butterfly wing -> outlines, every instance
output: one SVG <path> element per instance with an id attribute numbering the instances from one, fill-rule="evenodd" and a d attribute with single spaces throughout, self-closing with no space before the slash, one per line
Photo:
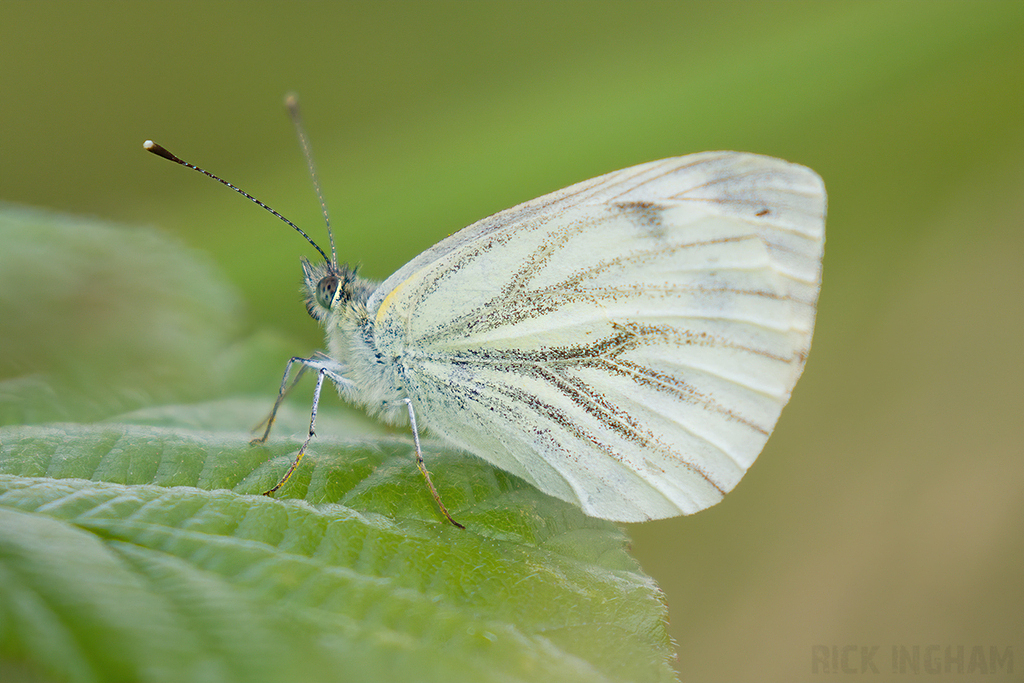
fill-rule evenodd
<path id="1" fill-rule="evenodd" d="M 822 180 L 811 170 L 773 158 L 730 152 L 712 152 L 648 163 L 595 178 L 491 216 L 446 239 L 399 270 L 372 295 L 367 308 L 376 312 L 374 345 L 384 357 L 393 358 L 419 418 L 432 432 L 598 517 L 630 522 L 692 513 L 712 505 L 733 488 L 763 448 L 803 368 L 810 345 L 821 275 L 826 201 Z"/>

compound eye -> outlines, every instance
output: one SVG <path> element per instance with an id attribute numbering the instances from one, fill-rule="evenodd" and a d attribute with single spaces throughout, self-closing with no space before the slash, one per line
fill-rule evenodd
<path id="1" fill-rule="evenodd" d="M 316 299 L 319 304 L 325 308 L 330 309 L 339 286 L 339 281 L 338 277 L 332 274 L 321 279 L 318 284 L 316 290 Z"/>

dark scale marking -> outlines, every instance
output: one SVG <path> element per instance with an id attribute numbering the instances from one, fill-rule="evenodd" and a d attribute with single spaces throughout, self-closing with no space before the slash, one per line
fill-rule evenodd
<path id="1" fill-rule="evenodd" d="M 461 349 L 456 352 L 444 352 L 429 354 L 430 359 L 447 363 L 471 363 L 496 367 L 506 364 L 523 365 L 562 363 L 572 363 L 587 359 L 618 356 L 627 351 L 650 345 L 662 345 L 670 347 L 699 346 L 731 349 L 761 356 L 778 362 L 791 363 L 798 358 L 780 356 L 755 347 L 744 346 L 704 332 L 697 333 L 668 326 L 643 325 L 638 323 L 611 323 L 619 333 L 595 340 L 588 344 L 577 344 L 526 351 L 511 349 L 491 350 L 484 348 Z M 428 354 L 420 354 L 425 359 Z"/>
<path id="2" fill-rule="evenodd" d="M 628 323 L 625 327 L 631 334 L 631 348 L 635 348 L 645 343 L 644 339 L 655 338 L 667 344 L 680 346 L 689 345 L 728 348 L 762 356 L 769 359 L 789 364 L 797 358 L 780 356 L 769 353 L 763 350 L 730 342 L 704 332 L 694 333 L 688 330 L 681 330 L 667 326 L 646 325 L 637 323 Z"/>
<path id="3" fill-rule="evenodd" d="M 603 394 L 593 391 L 591 385 L 576 376 L 564 376 L 563 380 L 573 386 L 578 394 L 589 398 L 604 414 L 599 413 L 595 410 L 587 410 L 607 426 L 612 425 L 611 418 L 624 425 L 621 429 L 624 437 L 637 445 L 657 450 L 677 461 L 686 464 L 690 469 L 700 472 L 695 466 L 687 462 L 669 446 L 665 445 L 658 436 L 628 412 L 611 403 Z M 583 364 L 587 367 L 596 367 L 598 361 L 591 361 Z M 607 374 L 617 374 L 628 377 L 625 373 L 612 371 Z M 714 484 L 707 475 L 701 472 L 703 478 Z"/>
<path id="4" fill-rule="evenodd" d="M 555 377 L 534 373 L 526 373 L 544 380 L 552 386 L 559 388 L 563 395 L 595 418 L 599 423 L 635 444 L 660 451 L 669 456 L 699 476 L 724 495 L 725 491 L 704 471 L 693 463 L 687 462 L 677 453 L 666 447 L 653 435 L 646 436 L 637 430 L 630 429 L 601 410 L 590 399 L 594 397 L 590 393 L 569 391 L 562 381 L 555 381 Z M 489 388 L 501 393 L 517 405 L 529 408 L 536 414 L 553 422 L 574 438 L 582 442 L 591 443 L 608 456 L 622 463 L 615 449 L 596 434 L 588 430 L 557 407 L 534 394 L 517 387 L 505 387 L 493 386 Z M 572 451 L 562 448 L 563 455 L 575 459 Z M 495 401 L 498 406 L 506 406 L 505 402 Z M 532 370 L 541 370 L 535 366 Z"/>
<path id="5" fill-rule="evenodd" d="M 506 301 L 517 299 L 520 293 L 569 241 L 572 238 L 582 233 L 590 224 L 577 223 L 547 237 L 535 251 L 524 260 L 523 266 L 510 277 L 508 282 L 494 299 L 497 301 Z M 541 228 L 549 221 L 545 221 L 534 227 L 534 231 Z"/>
<path id="6" fill-rule="evenodd" d="M 538 378 L 612 432 L 639 446 L 660 451 L 698 473 L 713 486 L 720 488 L 709 476 L 665 444 L 653 433 L 627 413 L 615 407 L 581 380 L 557 371 L 558 366 L 569 368 L 581 365 L 626 378 L 637 384 L 672 396 L 681 402 L 701 406 L 768 436 L 765 429 L 719 404 L 690 385 L 672 376 L 617 358 L 620 354 L 644 344 L 669 342 L 675 336 L 687 336 L 687 332 L 676 335 L 669 334 L 670 329 L 629 325 L 618 334 L 589 345 L 519 353 L 470 350 L 459 355 L 474 357 L 469 363 L 487 363 L 495 370 L 514 376 L 524 376 Z M 552 405 L 525 391 L 518 390 L 515 396 L 504 392 L 560 426 L 576 438 L 594 443 L 611 457 L 615 457 L 614 450 Z M 707 335 L 697 335 L 703 345 L 736 346 L 723 343 Z"/>
<path id="7" fill-rule="evenodd" d="M 442 282 L 451 276 L 457 274 L 463 267 L 496 248 L 502 247 L 514 237 L 514 231 L 495 231 L 486 237 L 482 237 L 462 247 L 457 253 L 457 257 L 442 270 L 439 269 L 430 281 L 421 285 L 417 298 L 422 301 L 427 298 L 437 290 Z M 453 256 L 451 253 L 441 258 L 447 258 Z"/>
<path id="8" fill-rule="evenodd" d="M 519 307 L 526 287 L 571 239 L 595 227 L 595 222 L 579 222 L 547 236 L 533 253 L 525 259 L 522 267 L 512 275 L 496 296 L 478 309 L 450 322 L 446 327 L 447 331 L 460 335 L 475 331 L 474 327 L 483 324 L 485 329 L 494 329 L 496 321 L 502 320 L 501 309 Z M 489 242 L 486 249 L 477 249 L 461 254 L 456 262 L 437 272 L 430 285 L 421 290 L 420 299 L 425 298 L 438 287 L 441 281 L 455 274 L 466 264 L 475 260 L 494 245 Z M 644 251 L 633 256 L 639 261 L 663 254 L 665 250 L 663 246 L 655 250 Z M 531 232 L 544 229 L 549 219 L 531 226 Z M 465 329 L 459 331 L 459 321 L 477 320 Z M 522 316 L 504 318 L 509 324 L 520 320 Z M 571 278 L 563 281 L 562 289 L 573 282 Z M 595 268 L 590 270 L 591 278 L 601 272 Z M 535 290 L 538 294 L 553 291 L 555 287 L 544 290 Z M 586 276 L 586 271 L 577 275 L 576 282 Z M 504 241 L 511 239 L 511 234 L 506 232 Z M 627 263 L 624 259 L 616 259 L 619 264 Z M 562 303 L 574 301 L 571 297 Z M 638 201 L 637 205 L 647 205 Z M 518 226 L 521 231 L 524 226 Z"/>
<path id="9" fill-rule="evenodd" d="M 672 245 L 656 250 L 646 250 L 607 260 L 589 268 L 583 269 L 565 279 L 558 285 L 528 292 L 508 287 L 503 288 L 502 295 L 470 312 L 451 321 L 431 334 L 419 337 L 420 343 L 429 344 L 448 338 L 455 339 L 509 325 L 514 325 L 526 319 L 553 312 L 568 304 L 584 302 L 616 301 L 659 292 L 664 295 L 691 293 L 729 293 L 783 300 L 791 298 L 771 292 L 725 288 L 689 287 L 668 287 L 660 288 L 648 285 L 629 285 L 619 288 L 585 288 L 584 282 L 598 277 L 611 268 L 631 264 L 640 264 L 650 258 L 663 258 L 672 252 L 692 248 L 757 239 L 751 236 L 743 236 Z M 517 274 L 520 283 L 534 275 L 532 271 L 539 267 L 535 265 Z"/>
<path id="10" fill-rule="evenodd" d="M 561 375 L 541 366 L 533 366 L 531 374 L 559 390 L 562 394 L 578 407 L 624 439 L 640 446 L 648 447 L 652 445 L 649 440 L 635 428 L 612 411 L 606 410 L 596 398 L 595 394 L 590 391 L 583 390 L 572 382 L 568 382 Z"/>
<path id="11" fill-rule="evenodd" d="M 624 420 L 625 413 L 610 406 L 604 398 L 578 388 L 583 383 L 576 381 L 572 382 L 549 369 L 534 365 L 508 364 L 502 371 L 543 379 L 548 386 L 558 389 L 562 395 L 594 418 L 605 428 L 620 435 L 623 439 L 636 445 L 661 452 L 695 473 L 724 495 L 725 491 L 704 470 L 664 444 L 651 431 L 642 429 L 633 419 Z M 521 407 L 527 407 L 536 414 L 556 424 L 575 439 L 592 444 L 607 455 L 617 461 L 622 462 L 614 448 L 554 405 L 519 387 L 491 385 L 489 389 L 500 393 Z M 487 407 L 494 411 L 495 407 L 504 408 L 509 404 L 503 401 L 492 400 Z M 568 457 L 573 457 L 572 451 L 563 448 L 563 453 Z"/>
<path id="12" fill-rule="evenodd" d="M 602 261 L 591 267 L 580 271 L 575 275 L 564 280 L 565 285 L 571 287 L 578 287 L 585 279 L 593 279 L 614 267 L 630 264 L 637 265 L 650 258 L 662 258 L 675 252 L 696 248 L 745 241 L 751 239 L 761 241 L 755 236 L 742 236 L 675 244 L 661 245 L 656 249 L 630 253 L 615 258 Z"/>
<path id="13" fill-rule="evenodd" d="M 618 203 L 612 205 L 617 209 L 629 215 L 637 225 L 642 226 L 651 237 L 658 238 L 663 238 L 666 233 L 662 220 L 662 206 L 650 201 L 631 201 Z"/>
<path id="14" fill-rule="evenodd" d="M 637 384 L 649 386 L 661 392 L 671 394 L 681 401 L 697 405 L 721 415 L 732 421 L 737 422 L 767 437 L 771 431 L 758 425 L 720 404 L 712 398 L 701 393 L 693 386 L 670 375 L 658 372 L 650 368 L 625 361 L 619 361 L 615 364 L 623 370 L 632 370 L 631 377 Z"/>
<path id="15" fill-rule="evenodd" d="M 583 362 L 585 366 L 602 370 L 607 374 L 628 378 L 638 385 L 647 386 L 660 392 L 670 394 L 681 402 L 700 406 L 746 426 L 751 429 L 767 436 L 769 431 L 719 404 L 715 399 L 700 392 L 692 385 L 672 375 L 655 371 L 651 368 L 615 357 L 640 344 L 625 343 L 620 345 L 617 350 Z M 635 423 L 635 427 L 639 430 L 639 423 Z"/>
<path id="16" fill-rule="evenodd" d="M 501 306 L 479 308 L 428 335 L 421 335 L 417 341 L 422 345 L 432 345 L 446 339 L 461 339 L 471 334 L 499 329 L 555 312 L 569 304 L 588 303 L 600 306 L 613 302 L 620 302 L 656 296 L 663 298 L 687 295 L 730 294 L 776 300 L 796 300 L 791 297 L 761 290 L 746 290 L 724 287 L 665 287 L 633 285 L 617 289 L 608 288 L 592 289 L 576 288 L 571 290 L 565 287 L 543 289 L 521 294 L 515 301 Z M 695 319 L 703 316 L 688 315 L 683 317 Z M 757 324 L 747 320 L 740 321 L 752 325 Z"/>
<path id="17" fill-rule="evenodd" d="M 592 223 L 581 223 L 547 237 L 536 251 L 525 260 L 524 266 L 512 276 L 496 297 L 476 310 L 447 325 L 447 332 L 454 336 L 463 336 L 472 331 L 494 329 L 502 324 L 516 324 L 528 310 L 537 313 L 550 312 L 554 308 L 530 309 L 521 300 L 526 284 L 537 275 L 559 250 L 565 247 L 570 238 L 596 226 Z M 581 300 L 578 285 L 588 278 L 593 278 L 612 267 L 629 263 L 642 264 L 646 259 L 664 256 L 674 251 L 706 245 L 751 239 L 760 240 L 755 235 L 676 245 L 631 254 L 598 264 L 564 280 L 558 288 L 564 292 L 561 299 L 563 304 Z M 490 235 L 485 245 L 477 245 L 473 250 L 463 250 L 456 261 L 447 265 L 445 269 L 437 272 L 431 283 L 419 291 L 419 298 L 425 298 L 440 285 L 440 281 L 456 273 L 466 264 L 476 259 L 482 254 L 512 238 L 512 231 L 500 229 Z M 655 211 L 656 203 L 644 201 L 624 201 L 617 205 L 644 212 L 649 217 L 657 213 L 660 222 L 660 211 Z M 437 330 L 435 335 L 421 337 L 421 341 L 429 342 L 432 336 L 442 340 L 445 336 L 445 330 Z M 530 227 L 530 231 L 543 230 L 548 221 L 543 220 Z M 537 291 L 537 296 L 550 295 L 556 288 Z M 517 308 L 520 315 L 511 315 L 501 309 Z M 626 191 L 633 191 L 652 179 L 648 179 Z M 675 172 L 679 169 L 671 169 L 657 178 Z M 615 186 L 614 179 L 608 179 L 607 186 Z M 523 230 L 525 226 L 519 224 L 516 229 Z"/>
<path id="18" fill-rule="evenodd" d="M 673 385 L 685 387 L 687 391 L 683 392 L 673 391 L 663 383 L 644 381 L 642 375 L 629 371 L 629 365 L 635 368 L 646 369 L 641 366 L 619 363 L 602 359 L 584 363 L 588 367 L 599 367 L 610 375 L 618 375 L 631 380 L 638 385 L 647 386 L 663 393 L 669 393 L 681 401 L 714 410 L 719 407 L 712 399 L 706 399 L 693 388 L 685 383 L 674 381 Z M 656 435 L 628 413 L 611 405 L 604 396 L 591 393 L 592 399 L 598 402 L 610 412 L 624 416 L 623 421 L 627 422 L 638 434 L 642 431 L 646 435 L 644 440 L 632 439 L 639 445 L 659 451 L 696 472 L 724 495 L 725 491 L 721 489 L 711 477 L 694 464 L 686 461 L 682 455 L 666 444 Z M 730 458 L 731 454 L 709 442 L 700 434 L 693 431 L 681 423 L 677 423 L 681 429 L 704 441 Z M 764 431 L 728 410 L 725 414 L 732 417 L 755 431 Z M 578 378 L 573 378 L 580 387 L 590 386 Z"/>
<path id="19" fill-rule="evenodd" d="M 600 396 L 582 389 L 582 383 L 576 382 L 555 370 L 557 366 L 571 367 L 579 365 L 599 369 L 608 374 L 627 378 L 635 383 L 670 395 L 682 402 L 703 407 L 767 436 L 769 431 L 723 406 L 691 385 L 671 375 L 619 358 L 622 354 L 645 345 L 654 344 L 676 346 L 695 344 L 703 346 L 729 348 L 756 354 L 782 362 L 794 362 L 761 350 L 734 344 L 704 333 L 697 334 L 663 326 L 645 326 L 631 323 L 624 326 L 616 324 L 621 333 L 588 344 L 551 348 L 527 352 L 504 351 L 492 352 L 481 349 L 466 350 L 457 355 L 465 360 L 457 361 L 455 354 L 447 361 L 453 364 L 487 364 L 493 369 L 514 375 L 535 377 L 543 380 L 569 400 L 612 430 L 638 445 L 652 447 L 657 438 L 652 432 L 641 436 L 641 425 L 622 411 L 613 409 Z"/>

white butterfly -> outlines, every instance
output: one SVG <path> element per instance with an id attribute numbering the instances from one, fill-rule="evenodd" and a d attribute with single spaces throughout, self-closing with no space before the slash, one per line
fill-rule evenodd
<path id="1" fill-rule="evenodd" d="M 316 398 L 326 377 L 346 400 L 391 423 L 412 422 L 420 467 L 442 511 L 449 517 L 422 463 L 418 434 L 420 427 L 598 518 L 633 522 L 692 513 L 714 504 L 736 485 L 764 446 L 803 369 L 811 341 L 822 268 L 826 198 L 822 179 L 809 169 L 774 158 L 734 152 L 710 152 L 646 163 L 588 180 L 481 220 L 428 249 L 380 284 L 361 277 L 333 256 L 316 265 L 303 259 L 308 310 L 325 328 L 328 351 L 325 356 L 289 361 L 317 372 Z M 305 451 L 305 444 L 288 472 L 271 492 L 283 485 Z"/>

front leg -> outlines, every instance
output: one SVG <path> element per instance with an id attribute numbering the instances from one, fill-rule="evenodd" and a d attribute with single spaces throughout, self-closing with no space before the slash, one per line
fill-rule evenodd
<path id="1" fill-rule="evenodd" d="M 317 372 L 317 380 L 315 388 L 308 434 L 303 444 L 289 468 L 281 478 L 278 483 L 262 494 L 266 496 L 270 496 L 284 485 L 292 475 L 298 466 L 304 456 L 309 443 L 315 434 L 315 423 L 319 400 L 324 379 L 327 373 L 326 369 L 322 368 Z"/>
<path id="2" fill-rule="evenodd" d="M 276 485 L 264 492 L 264 495 L 270 496 L 284 485 L 293 474 L 306 452 L 308 445 L 315 433 L 315 422 L 324 379 L 328 378 L 341 389 L 351 389 L 352 382 L 339 373 L 344 369 L 342 365 L 328 358 L 308 358 L 293 357 L 288 361 L 277 399 L 271 412 L 265 421 L 267 425 L 264 434 L 260 437 L 252 440 L 251 444 L 261 444 L 266 442 L 279 409 L 285 397 L 294 387 L 307 369 L 315 370 L 317 374 L 308 433 L 304 442 L 289 468 Z M 295 363 L 300 364 L 300 370 L 289 385 L 288 378 Z"/>
<path id="3" fill-rule="evenodd" d="M 311 359 L 307 359 L 298 357 L 292 357 L 287 363 L 277 398 L 270 414 L 253 428 L 254 431 L 264 424 L 266 424 L 266 428 L 262 436 L 255 438 L 250 441 L 250 445 L 260 445 L 266 442 L 268 438 L 276 417 L 276 415 L 284 399 L 296 385 L 306 370 Z M 292 383 L 288 386 L 288 379 L 294 364 L 300 363 L 300 368 Z"/>

